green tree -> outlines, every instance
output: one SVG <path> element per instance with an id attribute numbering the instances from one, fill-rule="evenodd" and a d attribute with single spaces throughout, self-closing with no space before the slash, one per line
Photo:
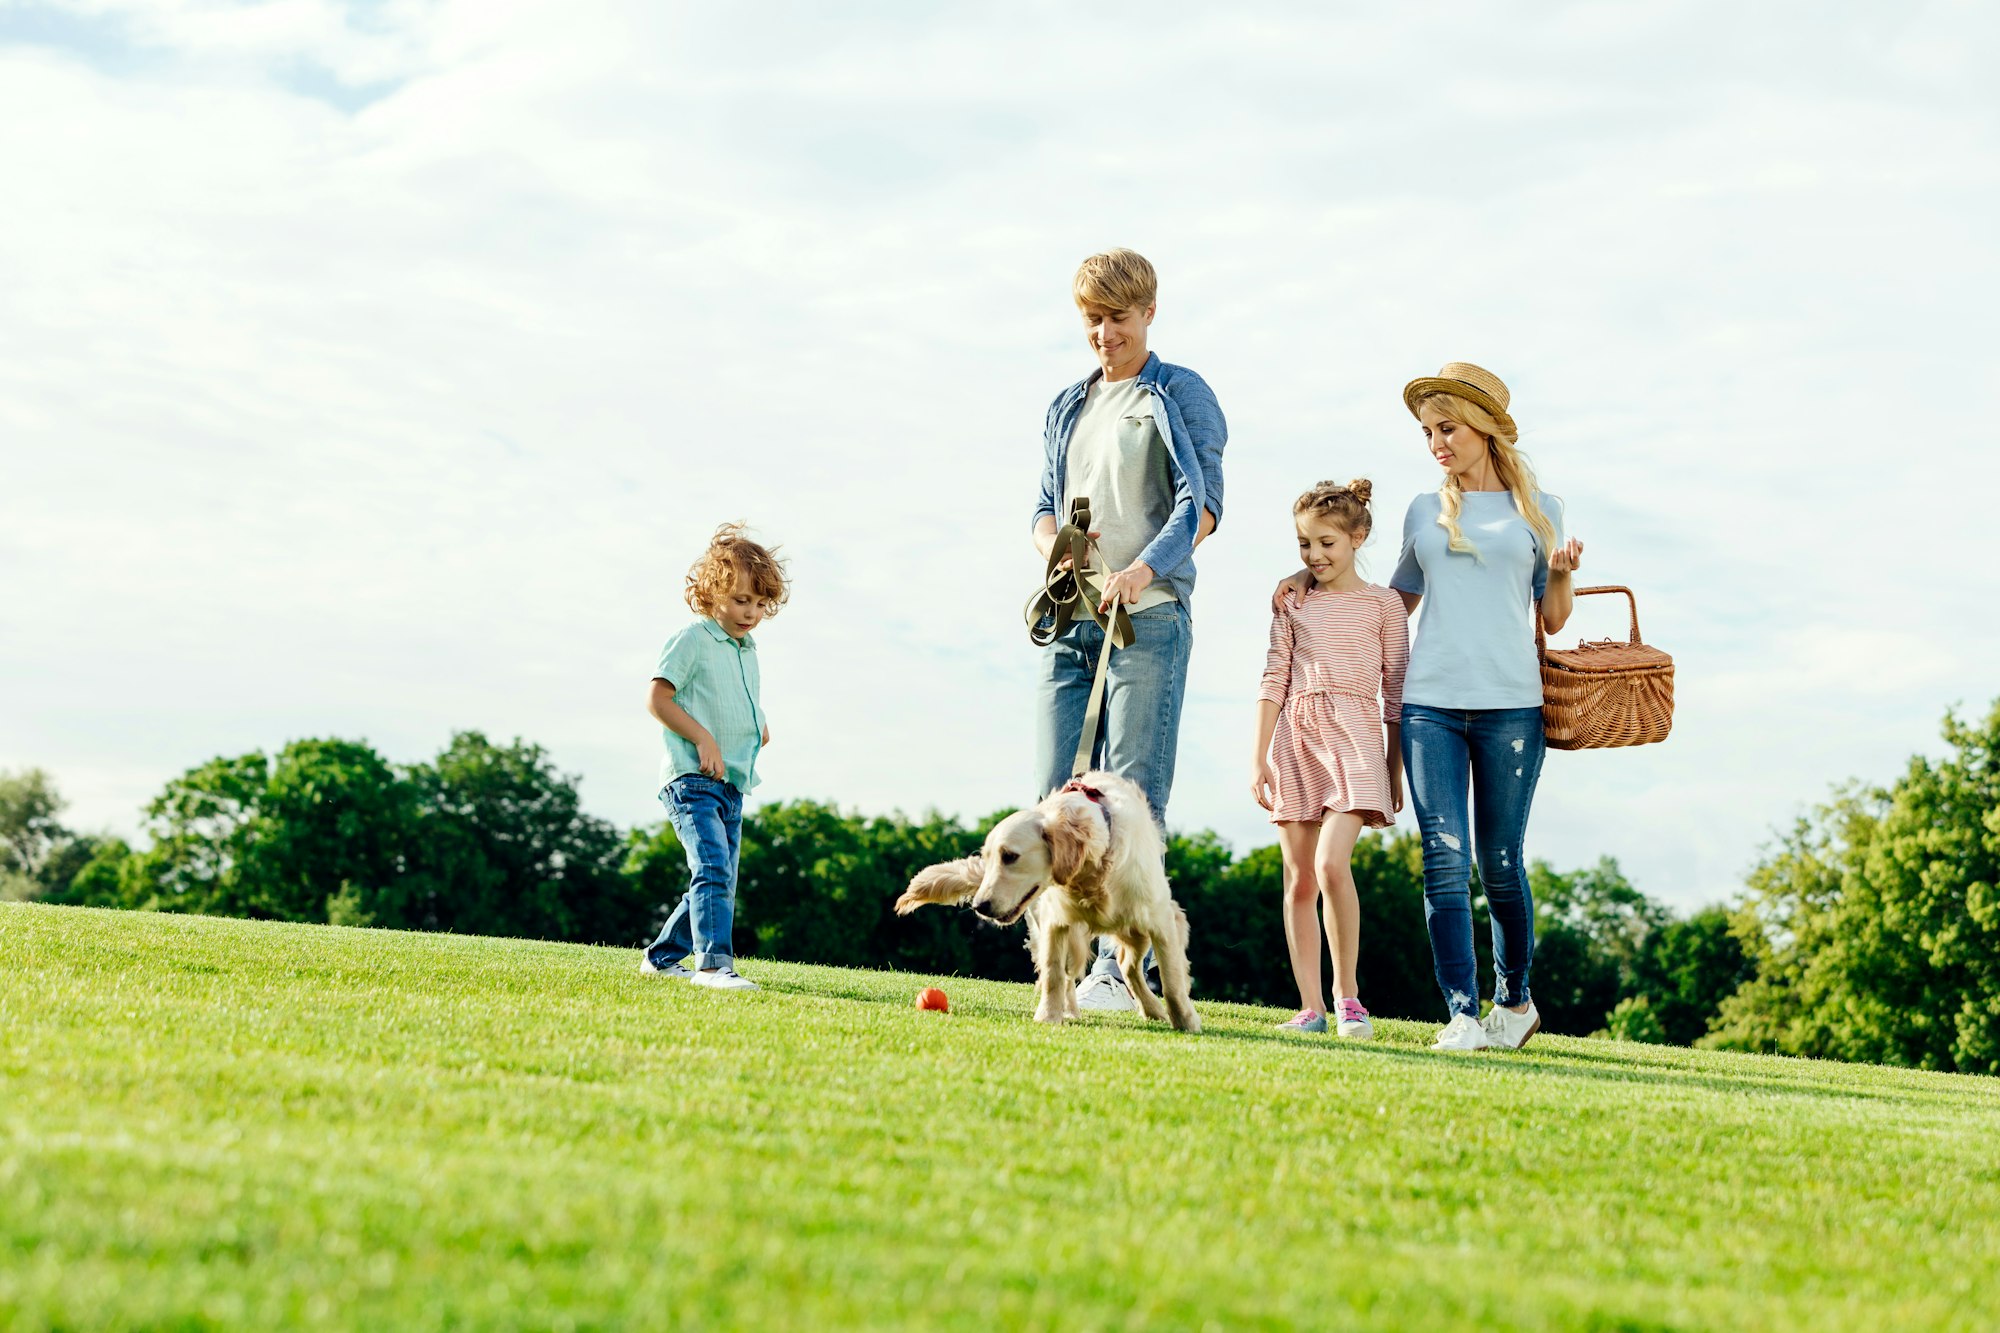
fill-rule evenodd
<path id="1" fill-rule="evenodd" d="M 47 860 L 71 837 L 58 819 L 66 804 L 47 773 L 37 767 L 0 773 L 0 900 L 29 900 L 45 896 L 49 881 L 45 871 Z"/>
<path id="2" fill-rule="evenodd" d="M 1942 730 L 1950 752 L 1941 762 L 1915 756 L 1900 779 L 1888 788 L 1849 788 L 1790 831 L 1755 872 L 1735 926 L 1754 969 L 1754 977 L 1726 1001 L 1704 1044 L 1968 1072 L 2000 1073 L 2000 803 L 2000 702 L 1981 723 L 1967 724 L 1948 714 Z"/>
<path id="3" fill-rule="evenodd" d="M 1535 901 L 1536 940 L 1531 989 L 1545 1028 L 1550 1032 L 1583 1036 L 1601 1029 L 1621 998 L 1636 993 L 1640 962 L 1651 934 L 1670 919 L 1669 911 L 1631 885 L 1614 859 L 1606 857 L 1594 866 L 1564 873 L 1539 860 L 1530 868 L 1530 884 Z"/>
<path id="4" fill-rule="evenodd" d="M 1636 968 L 1636 998 L 1647 1002 L 1647 1012 L 1661 1042 L 1686 1046 L 1695 1044 L 1705 1033 L 1724 1001 L 1752 976 L 1751 963 L 1733 929 L 1729 909 L 1713 905 L 1684 918 L 1671 919 L 1655 927 L 1646 940 Z M 1614 1023 L 1612 1035 L 1620 1035 Z"/>
<path id="5" fill-rule="evenodd" d="M 626 945 L 641 943 L 651 908 L 642 886 L 622 872 L 630 852 L 612 824 L 583 812 L 576 777 L 559 773 L 543 748 L 517 739 L 508 746 L 495 746 L 481 732 L 458 732 L 435 760 L 405 770 L 417 835 L 406 847 L 406 874 L 364 905 L 376 923 L 476 933 Z"/>
<path id="6" fill-rule="evenodd" d="M 175 778 L 146 809 L 154 843 L 121 878 L 131 884 L 133 905 L 169 910 L 307 922 L 326 922 L 329 898 L 344 895 L 368 908 L 392 892 L 402 873 L 402 849 L 411 842 L 410 801 L 391 765 L 364 743 L 311 738 L 290 743 L 272 759 L 260 751 L 212 760 Z"/>

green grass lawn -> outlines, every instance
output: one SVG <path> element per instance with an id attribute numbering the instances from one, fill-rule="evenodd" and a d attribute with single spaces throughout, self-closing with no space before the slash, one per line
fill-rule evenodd
<path id="1" fill-rule="evenodd" d="M 1178 1328 L 1987 1329 L 2000 1325 L 2000 1081 L 1544 1037 L 1521 1053 L 1431 1054 L 1432 1025 L 1386 1022 L 1372 1045 L 1273 1033 L 1280 1012 L 1200 1002 L 1207 1031 L 1192 1038 L 1118 1014 L 1055 1030 L 1031 1023 L 1027 987 L 746 961 L 763 993 L 723 996 L 637 974 L 634 950 L 0 904 L 0 1328 Z M 951 993 L 951 1015 L 915 1011 L 914 990 L 935 980 Z"/>

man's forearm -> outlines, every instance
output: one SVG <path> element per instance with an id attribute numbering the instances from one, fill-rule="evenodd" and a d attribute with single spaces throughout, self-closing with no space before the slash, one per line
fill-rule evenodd
<path id="1" fill-rule="evenodd" d="M 1197 547 L 1214 531 L 1217 525 L 1217 519 L 1212 512 L 1204 508 L 1200 512 L 1197 528 L 1194 541 Z"/>
<path id="2" fill-rule="evenodd" d="M 1053 515 L 1044 514 L 1037 520 L 1033 532 L 1033 541 L 1040 555 L 1046 560 L 1052 548 L 1059 528 Z"/>

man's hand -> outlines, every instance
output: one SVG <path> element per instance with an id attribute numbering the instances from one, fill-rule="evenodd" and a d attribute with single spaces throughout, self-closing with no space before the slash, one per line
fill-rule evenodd
<path id="1" fill-rule="evenodd" d="M 1104 585 L 1104 594 L 1098 608 L 1101 613 L 1109 612 L 1115 603 L 1134 604 L 1155 579 L 1154 571 L 1143 561 L 1135 560 L 1131 565 L 1107 578 Z"/>
<path id="2" fill-rule="evenodd" d="M 703 774 L 718 780 L 727 780 L 727 767 L 717 743 L 711 733 L 704 730 L 696 740 L 698 766 Z"/>
<path id="3" fill-rule="evenodd" d="M 1310 571 L 1301 569 L 1278 584 L 1274 589 L 1271 600 L 1271 609 L 1274 614 L 1300 604 L 1313 581 Z"/>
<path id="4" fill-rule="evenodd" d="M 1045 534 L 1037 532 L 1036 539 L 1037 547 L 1045 561 L 1054 545 L 1055 532 Z M 1058 564 L 1058 568 L 1069 568 L 1072 563 L 1071 557 L 1067 553 Z M 1087 534 L 1090 540 L 1094 542 L 1101 537 L 1102 532 L 1093 530 Z"/>

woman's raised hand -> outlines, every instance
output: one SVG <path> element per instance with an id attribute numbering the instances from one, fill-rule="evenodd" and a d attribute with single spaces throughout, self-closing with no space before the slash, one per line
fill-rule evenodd
<path id="1" fill-rule="evenodd" d="M 1271 610 L 1276 614 L 1300 603 L 1313 582 L 1309 570 L 1301 569 L 1278 584 L 1274 589 L 1271 599 Z"/>
<path id="2" fill-rule="evenodd" d="M 1584 544 L 1578 539 L 1571 538 L 1551 556 L 1549 566 L 1551 573 L 1574 573 L 1579 567 Z"/>

